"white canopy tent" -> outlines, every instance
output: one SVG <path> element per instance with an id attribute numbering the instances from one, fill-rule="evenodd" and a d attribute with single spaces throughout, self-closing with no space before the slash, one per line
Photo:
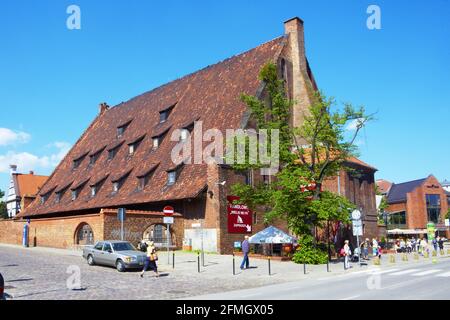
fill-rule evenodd
<path id="1" fill-rule="evenodd" d="M 297 239 L 291 236 L 279 229 L 273 226 L 267 228 L 256 234 L 249 239 L 249 244 L 297 244 Z"/>

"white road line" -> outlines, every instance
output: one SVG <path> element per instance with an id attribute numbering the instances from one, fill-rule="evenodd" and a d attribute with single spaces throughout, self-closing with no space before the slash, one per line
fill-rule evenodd
<path id="1" fill-rule="evenodd" d="M 438 277 L 450 277 L 450 272 L 445 272 L 447 273 L 444 273 L 436 275 Z"/>
<path id="2" fill-rule="evenodd" d="M 392 276 L 403 275 L 413 273 L 421 270 L 417 269 L 409 269 L 407 270 L 406 270 L 394 273 L 388 274 Z"/>
<path id="3" fill-rule="evenodd" d="M 428 275 L 442 271 L 443 270 L 435 269 L 433 270 L 429 270 L 422 272 L 414 274 L 411 275 L 413 276 L 423 276 Z"/>
<path id="4" fill-rule="evenodd" d="M 376 275 L 378 275 L 394 272 L 399 270 L 401 269 L 396 268 L 398 269 L 382 270 L 372 270 L 374 271 L 370 274 Z"/>

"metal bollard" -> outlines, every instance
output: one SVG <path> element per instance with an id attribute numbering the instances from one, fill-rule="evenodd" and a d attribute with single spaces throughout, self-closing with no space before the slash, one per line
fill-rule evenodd
<path id="1" fill-rule="evenodd" d="M 269 276 L 271 276 L 271 259 L 269 256 L 268 261 L 268 268 Z"/>
<path id="2" fill-rule="evenodd" d="M 328 274 L 330 271 L 330 262 L 331 261 L 327 260 L 327 270 Z"/>
<path id="3" fill-rule="evenodd" d="M 236 275 L 235 264 L 235 255 L 233 252 L 233 275 Z"/>
<path id="4" fill-rule="evenodd" d="M 306 267 L 306 263 L 304 263 L 304 269 L 303 267 L 304 271 L 305 276 L 307 274 Z"/>
<path id="5" fill-rule="evenodd" d="M 173 269 L 175 269 L 175 252 L 173 252 L 173 257 L 172 261 Z"/>
<path id="6" fill-rule="evenodd" d="M 198 254 L 198 260 L 197 258 L 198 262 L 198 273 L 200 273 L 200 254 Z"/>

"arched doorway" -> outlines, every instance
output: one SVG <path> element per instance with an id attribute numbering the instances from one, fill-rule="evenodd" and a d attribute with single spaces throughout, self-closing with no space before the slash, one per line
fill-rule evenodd
<path id="1" fill-rule="evenodd" d="M 79 245 L 93 245 L 94 243 L 94 234 L 92 229 L 89 224 L 85 223 L 81 223 L 77 229 L 76 234 L 76 244 Z"/>
<path id="2" fill-rule="evenodd" d="M 167 229 L 166 225 L 162 224 L 153 224 L 145 230 L 143 235 L 143 239 L 147 239 L 154 242 L 156 247 L 166 247 L 168 242 L 167 235 Z M 171 246 L 175 246 L 177 245 L 176 241 L 176 237 L 173 229 L 171 227 L 170 229 L 170 233 L 171 243 L 170 241 Z"/>

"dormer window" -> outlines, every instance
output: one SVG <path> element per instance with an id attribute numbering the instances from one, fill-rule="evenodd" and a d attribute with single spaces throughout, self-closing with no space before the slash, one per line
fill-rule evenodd
<path id="1" fill-rule="evenodd" d="M 98 159 L 101 155 L 101 154 L 106 147 L 105 145 L 104 147 L 94 153 L 93 153 L 88 157 L 90 157 L 89 162 L 89 166 L 94 166 Z"/>
<path id="2" fill-rule="evenodd" d="M 75 189 L 77 190 L 72 190 L 72 201 L 75 201 L 77 198 L 79 194 L 79 189 Z"/>
<path id="3" fill-rule="evenodd" d="M 92 198 L 96 196 L 98 191 L 98 188 L 96 184 L 95 186 L 91 186 L 91 196 Z"/>
<path id="4" fill-rule="evenodd" d="M 45 204 L 48 198 L 48 197 L 47 193 L 46 195 L 42 195 L 41 198 L 41 204 Z"/>
<path id="5" fill-rule="evenodd" d="M 66 185 L 63 187 L 56 190 L 55 193 L 56 197 L 55 201 L 57 204 L 60 203 L 65 193 L 72 184 L 74 182 L 70 182 L 72 183 Z"/>
<path id="6" fill-rule="evenodd" d="M 56 192 L 56 200 L 55 198 L 56 203 L 60 203 L 61 199 L 62 199 L 63 191 L 59 191 L 61 192 Z"/>
<path id="7" fill-rule="evenodd" d="M 168 176 L 167 185 L 169 186 L 174 185 L 177 181 L 184 166 L 184 160 L 183 162 L 179 164 L 179 165 L 172 169 L 169 169 L 167 172 Z"/>
<path id="8" fill-rule="evenodd" d="M 132 170 L 129 170 L 129 171 L 122 175 L 117 178 L 113 179 L 112 180 L 112 193 L 114 194 L 119 192 Z"/>
<path id="9" fill-rule="evenodd" d="M 160 114 L 159 123 L 163 123 L 166 122 L 171 112 L 175 105 L 174 105 L 170 107 L 169 108 L 162 111 L 160 111 Z"/>
<path id="10" fill-rule="evenodd" d="M 158 134 L 153 136 L 152 138 L 153 144 L 153 150 L 155 150 L 159 148 L 167 133 L 170 129 L 172 127 L 169 127 L 162 132 Z"/>
<path id="11" fill-rule="evenodd" d="M 84 186 L 90 179 L 91 178 L 88 178 L 75 185 L 71 190 L 71 200 L 74 201 L 78 198 L 80 193 Z"/>
<path id="12" fill-rule="evenodd" d="M 180 139 L 182 141 L 183 141 L 187 140 L 190 133 L 188 129 L 185 128 L 181 130 Z"/>
<path id="13" fill-rule="evenodd" d="M 108 160 L 113 160 L 117 154 L 120 148 L 124 142 L 123 140 L 122 142 L 121 142 L 113 147 L 109 149 L 108 150 Z"/>
<path id="14" fill-rule="evenodd" d="M 168 178 L 167 185 L 174 185 L 176 183 L 177 177 L 177 171 L 175 170 L 171 171 L 168 171 Z"/>
<path id="15" fill-rule="evenodd" d="M 91 198 L 94 198 L 98 193 L 100 189 L 108 177 L 109 175 L 108 173 L 105 177 L 104 175 L 101 179 L 98 179 L 91 184 L 90 185 L 90 194 Z"/>
<path id="16" fill-rule="evenodd" d="M 129 154 L 130 156 L 134 154 L 142 141 L 144 139 L 145 135 L 136 139 L 132 142 L 128 144 L 129 150 Z"/>
<path id="17" fill-rule="evenodd" d="M 153 140 L 153 149 L 158 149 L 160 144 L 160 137 L 154 137 Z"/>
<path id="18" fill-rule="evenodd" d="M 88 153 L 86 153 L 81 156 L 73 160 L 72 169 L 74 169 L 74 170 L 80 167 L 81 164 L 84 159 Z"/>
<path id="19" fill-rule="evenodd" d="M 157 164 L 152 166 L 141 174 L 137 175 L 137 177 L 139 180 L 138 190 L 144 190 L 145 188 L 149 183 L 156 170 L 156 169 L 159 165 L 159 163 Z"/>
<path id="20" fill-rule="evenodd" d="M 119 138 L 123 137 L 124 134 L 132 120 L 129 120 L 129 121 L 117 127 L 117 138 Z"/>

